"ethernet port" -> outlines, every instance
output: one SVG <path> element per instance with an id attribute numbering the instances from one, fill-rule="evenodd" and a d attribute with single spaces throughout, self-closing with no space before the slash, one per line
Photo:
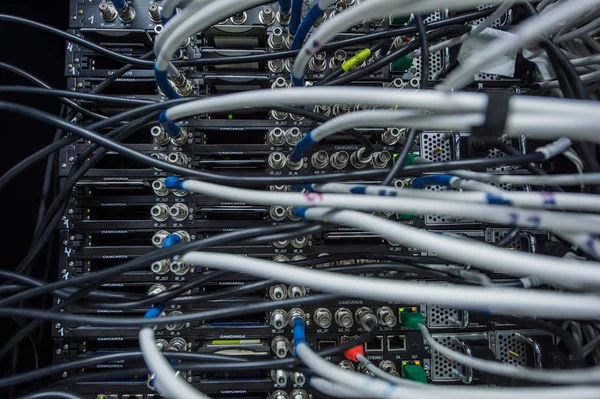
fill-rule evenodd
<path id="1" fill-rule="evenodd" d="M 405 351 L 406 349 L 406 336 L 404 335 L 388 335 L 387 338 L 387 343 L 388 351 Z"/>
<path id="2" fill-rule="evenodd" d="M 317 351 L 319 352 L 336 346 L 337 344 L 338 343 L 334 340 L 321 340 L 317 341 Z"/>
<path id="3" fill-rule="evenodd" d="M 379 352 L 383 351 L 384 347 L 384 345 L 383 336 L 377 336 L 373 339 L 365 343 L 365 352 Z"/>

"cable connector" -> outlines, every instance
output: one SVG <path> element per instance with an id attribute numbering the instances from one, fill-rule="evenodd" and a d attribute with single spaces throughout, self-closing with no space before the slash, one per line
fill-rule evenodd
<path id="1" fill-rule="evenodd" d="M 301 344 L 306 344 L 305 335 L 305 323 L 303 318 L 299 317 L 294 317 L 296 318 L 292 318 L 292 324 L 294 335 L 294 356 L 297 356 L 296 352 L 296 348 Z"/>
<path id="2" fill-rule="evenodd" d="M 456 177 L 449 175 L 435 175 L 431 176 L 428 176 L 416 178 L 412 181 L 413 188 L 422 189 L 428 186 L 433 185 L 437 185 L 447 187 L 451 186 L 451 180 Z"/>
<path id="3" fill-rule="evenodd" d="M 545 158 L 544 160 L 548 160 L 564 152 L 570 148 L 572 144 L 571 140 L 567 138 L 560 138 L 554 142 L 544 146 L 539 147 L 535 151 L 543 154 Z"/>
<path id="4" fill-rule="evenodd" d="M 296 216 L 302 219 L 306 219 L 306 215 L 305 214 L 308 209 L 309 208 L 293 207 L 292 209 L 292 213 Z"/>
<path id="5" fill-rule="evenodd" d="M 419 330 L 418 325 L 421 324 L 425 325 L 426 323 L 424 317 L 418 312 L 409 312 L 405 311 L 400 313 L 400 317 L 402 322 L 405 327 L 411 330 Z"/>
<path id="6" fill-rule="evenodd" d="M 167 248 L 176 244 L 180 243 L 182 240 L 181 236 L 177 234 L 170 234 L 170 235 L 166 237 L 163 243 L 162 248 Z"/>
<path id="7" fill-rule="evenodd" d="M 290 160 L 293 162 L 299 162 L 303 157 L 303 153 L 311 147 L 316 143 L 312 137 L 312 130 L 307 135 L 302 138 L 296 145 L 290 155 Z"/>
<path id="8" fill-rule="evenodd" d="M 168 177 L 164 179 L 164 184 L 167 188 L 171 189 L 175 189 L 184 190 L 183 184 L 186 180 L 179 178 L 175 176 L 168 176 Z"/>
<path id="9" fill-rule="evenodd" d="M 162 305 L 155 305 L 147 311 L 144 316 L 144 318 L 155 318 L 160 316 L 164 309 L 164 306 Z"/>
<path id="10" fill-rule="evenodd" d="M 349 360 L 353 362 L 358 363 L 359 361 L 356 356 L 360 355 L 364 356 L 364 345 L 358 345 L 354 347 L 349 349 L 344 352 L 344 356 Z"/>
<path id="11" fill-rule="evenodd" d="M 341 67 L 346 73 L 356 66 L 359 65 L 367 59 L 372 55 L 370 48 L 366 48 L 354 54 L 354 56 L 342 63 Z"/>

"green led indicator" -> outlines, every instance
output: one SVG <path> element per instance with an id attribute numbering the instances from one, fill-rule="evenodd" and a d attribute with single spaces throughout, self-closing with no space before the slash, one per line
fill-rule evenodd
<path id="1" fill-rule="evenodd" d="M 229 120 L 233 120 L 233 114 L 229 114 L 228 117 Z"/>

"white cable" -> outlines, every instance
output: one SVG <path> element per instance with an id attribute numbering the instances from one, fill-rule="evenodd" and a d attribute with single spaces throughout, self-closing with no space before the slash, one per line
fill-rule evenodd
<path id="1" fill-rule="evenodd" d="M 600 184 L 600 173 L 570 174 L 549 175 L 545 176 L 523 175 L 499 175 L 460 170 L 462 171 L 452 171 L 453 174 L 461 177 L 485 182 L 499 184 L 508 183 L 506 184 L 528 185 L 541 186 L 548 185 L 573 186 L 583 184 Z"/>
<path id="2" fill-rule="evenodd" d="M 256 6 L 266 2 L 263 0 L 221 0 L 217 1 L 202 2 L 203 7 L 176 26 L 175 30 L 169 33 L 168 36 L 163 36 L 160 51 L 157 56 L 157 61 L 156 68 L 162 71 L 167 70 L 171 58 L 181 43 L 188 37 L 204 30 L 230 16 L 242 11 Z M 169 21 L 168 25 L 174 21 Z"/>
<path id="3" fill-rule="evenodd" d="M 574 0 L 561 2 L 542 16 L 534 16 L 520 23 L 512 32 L 513 34 L 496 40 L 488 47 L 474 57 L 470 57 L 464 64 L 448 74 L 445 80 L 436 86 L 436 90 L 459 90 L 471 82 L 476 73 L 480 71 L 487 63 L 507 53 L 512 53 L 540 36 L 556 31 L 564 22 L 576 19 L 586 14 L 596 5 L 600 4 L 600 0 Z"/>
<path id="4" fill-rule="evenodd" d="M 310 40 L 305 43 L 295 60 L 292 75 L 292 80 L 297 81 L 303 77 L 310 58 L 339 33 L 344 32 L 366 19 L 387 17 L 391 13 L 406 15 L 411 13 L 420 14 L 446 7 L 458 10 L 476 6 L 481 2 L 476 0 L 423 0 L 419 1 L 411 0 L 372 0 L 361 3 L 350 8 L 323 23 L 313 33 Z M 492 0 L 487 3 L 502 3 L 504 0 Z"/>
<path id="5" fill-rule="evenodd" d="M 600 64 L 600 54 L 595 54 L 597 55 L 593 55 L 585 57 L 574 59 L 571 60 L 571 62 L 574 66 L 578 67 L 579 66 L 583 66 L 593 64 Z"/>
<path id="6" fill-rule="evenodd" d="M 575 166 L 579 174 L 583 173 L 584 167 L 583 162 L 579 156 L 574 150 L 570 149 L 563 153 L 563 155 L 567 157 Z"/>
<path id="7" fill-rule="evenodd" d="M 345 398 L 352 398 L 363 399 L 372 398 L 372 396 L 366 396 L 363 393 L 354 391 L 345 386 L 341 384 L 334 383 L 330 381 L 323 378 L 317 377 L 312 377 L 310 380 L 310 385 L 314 388 L 320 392 L 324 394 L 332 397 Z"/>
<path id="8" fill-rule="evenodd" d="M 426 214 L 431 213 L 462 218 L 467 218 L 505 225 L 515 225 L 520 227 L 552 230 L 556 232 L 566 232 L 575 233 L 586 232 L 600 234 L 600 216 L 589 214 L 571 214 L 543 211 L 529 211 L 521 209 L 503 206 L 472 203 L 469 207 L 465 207 L 463 203 L 438 200 L 390 197 L 382 197 L 330 194 L 271 192 L 256 190 L 235 188 L 196 180 L 185 180 L 182 184 L 183 189 L 232 201 L 243 201 L 247 203 L 266 205 L 284 205 L 298 207 L 318 206 L 350 209 L 373 212 L 378 211 L 386 212 Z M 498 198 L 494 197 L 490 200 L 488 196 L 489 201 L 498 203 Z"/>
<path id="9" fill-rule="evenodd" d="M 382 187 L 378 185 L 369 185 L 337 183 L 313 184 L 313 189 L 318 192 L 329 193 L 348 194 L 359 191 L 366 195 L 382 197 L 401 197 L 420 198 L 430 200 L 454 201 L 460 203 L 471 202 L 475 203 L 486 204 L 490 202 L 490 197 L 487 192 L 465 192 L 445 191 L 437 192 L 406 188 Z M 526 208 L 562 209 L 580 211 L 600 212 L 600 198 L 593 194 L 546 192 L 510 192 L 501 190 L 491 199 L 510 202 L 511 205 Z M 455 174 L 470 172 L 455 171 Z"/>
<path id="10" fill-rule="evenodd" d="M 392 90 L 379 88 L 333 87 L 317 87 L 274 90 L 256 90 L 220 96 L 211 96 L 176 106 L 167 110 L 167 117 L 172 120 L 179 120 L 202 114 L 255 107 L 267 107 L 271 105 L 304 105 L 325 104 L 331 105 L 340 104 L 360 105 L 364 104 L 409 109 L 425 109 L 436 112 L 484 113 L 488 103 L 488 97 L 485 93 L 465 92 L 448 93 L 429 90 Z M 559 99 L 546 97 L 514 96 L 509 101 L 509 114 L 516 114 L 554 116 L 589 118 L 593 121 L 600 115 L 600 105 L 594 102 L 588 101 Z"/>
<path id="11" fill-rule="evenodd" d="M 588 289 L 595 290 L 600 284 L 600 270 L 597 262 L 575 262 L 563 260 L 548 256 L 509 251 L 475 241 L 469 241 L 443 236 L 425 231 L 421 231 L 408 226 L 359 212 L 342 210 L 336 211 L 329 208 L 308 208 L 303 215 L 310 220 L 324 221 L 352 227 L 382 235 L 392 241 L 401 243 L 407 247 L 413 247 L 432 252 L 443 258 L 462 264 L 472 265 L 483 270 L 506 273 L 520 277 L 532 275 L 549 284 L 574 289 Z"/>
<path id="12" fill-rule="evenodd" d="M 600 27 L 600 19 L 596 19 L 588 24 L 576 29 L 556 37 L 553 40 L 557 45 L 566 41 L 572 40 L 584 34 L 586 34 Z"/>
<path id="13" fill-rule="evenodd" d="M 505 191 L 492 185 L 472 180 L 459 178 L 455 178 L 451 180 L 451 186 L 456 189 L 470 191 L 478 191 L 486 193 L 504 194 Z"/>
<path id="14" fill-rule="evenodd" d="M 592 83 L 599 81 L 600 81 L 600 71 L 593 71 L 595 72 L 588 73 L 580 76 L 581 79 L 583 83 L 587 84 Z M 540 82 L 540 87 L 545 89 L 552 88 L 559 88 L 560 86 L 558 80 L 551 80 L 553 81 L 548 81 Z"/>
<path id="15" fill-rule="evenodd" d="M 432 46 L 428 49 L 430 54 L 455 46 L 464 42 L 470 38 L 475 36 L 482 32 L 485 29 L 491 26 L 499 19 L 503 17 L 510 8 L 514 5 L 515 1 L 513 0 L 506 0 L 487 18 L 481 23 L 473 27 L 471 31 L 460 36 L 440 43 Z M 414 51 L 407 56 L 410 58 L 416 58 L 421 56 L 421 49 Z"/>
<path id="16" fill-rule="evenodd" d="M 363 298 L 388 302 L 395 301 L 410 303 L 433 303 L 455 308 L 502 315 L 516 315 L 554 319 L 567 318 L 571 320 L 600 320 L 600 298 L 594 295 L 508 288 L 438 285 L 404 281 L 352 276 L 311 269 L 259 259 L 228 254 L 205 252 L 189 252 L 181 257 L 181 262 L 213 268 L 253 275 L 292 284 L 301 284 L 317 291 L 329 292 L 356 298 Z M 570 266 L 578 262 L 559 259 L 568 275 Z M 542 261 L 553 258 L 539 256 Z M 514 251 L 501 250 L 503 255 Z M 514 261 L 506 257 L 505 264 Z M 462 240 L 452 239 L 454 243 Z"/>
<path id="17" fill-rule="evenodd" d="M 421 385 L 417 387 L 402 385 L 395 386 L 384 381 L 367 377 L 358 373 L 345 370 L 327 362 L 309 348 L 307 344 L 303 343 L 296 346 L 296 352 L 305 365 L 318 375 L 352 389 L 363 393 L 367 396 L 372 396 L 389 399 L 421 397 L 427 399 L 438 399 L 442 396 L 446 398 L 484 398 L 495 399 L 500 398 L 539 399 L 571 397 L 584 398 L 598 398 L 597 387 L 561 387 L 539 388 L 495 388 L 460 387 L 456 388 Z M 553 373 L 560 373 L 563 371 L 557 371 Z M 572 374 L 576 371 L 568 371 Z"/>
<path id="18" fill-rule="evenodd" d="M 172 367 L 159 350 L 156 345 L 154 330 L 150 328 L 142 328 L 139 332 L 139 340 L 140 346 L 144 360 L 150 372 L 155 374 L 155 384 L 161 395 L 173 399 L 210 399 L 209 397 L 201 393 L 191 386 L 181 378 L 175 375 L 176 371 Z"/>
<path id="19" fill-rule="evenodd" d="M 573 370 L 562 370 L 558 371 L 550 370 L 540 370 L 513 366 L 494 361 L 486 360 L 469 356 L 457 351 L 451 349 L 437 342 L 430 334 L 426 326 L 419 324 L 418 326 L 424 338 L 432 349 L 445 357 L 450 358 L 455 362 L 484 372 L 489 374 L 501 376 L 509 378 L 526 379 L 532 381 L 559 384 L 574 384 L 597 383 L 600 379 L 600 367 L 595 367 Z"/>

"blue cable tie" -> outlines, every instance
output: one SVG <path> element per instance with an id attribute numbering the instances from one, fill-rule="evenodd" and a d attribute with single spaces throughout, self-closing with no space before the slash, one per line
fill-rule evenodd
<path id="1" fill-rule="evenodd" d="M 166 116 L 167 110 L 164 110 L 159 116 L 159 121 L 161 125 L 165 130 L 169 136 L 170 137 L 178 137 L 180 133 L 180 128 L 173 120 L 169 119 L 167 115 Z"/>
<path id="2" fill-rule="evenodd" d="M 365 195 L 367 186 L 355 186 L 350 189 L 350 193 L 355 194 Z"/>
<path id="3" fill-rule="evenodd" d="M 126 1 L 124 0 L 112 0 L 114 7 L 120 10 L 126 7 Z"/>
<path id="4" fill-rule="evenodd" d="M 155 305 L 147 311 L 144 316 L 144 318 L 154 318 L 159 317 L 163 310 L 164 310 L 164 306 L 162 305 Z"/>
<path id="5" fill-rule="evenodd" d="M 176 99 L 181 97 L 171 85 L 168 79 L 167 71 L 162 71 L 157 68 L 155 62 L 155 77 L 158 85 L 162 92 L 170 99 Z"/>
<path id="6" fill-rule="evenodd" d="M 293 41 L 289 49 L 294 50 L 299 49 L 303 46 L 304 41 L 313 25 L 323 13 L 323 10 L 320 9 L 318 4 L 315 4 L 309 11 L 303 20 L 298 28 Z"/>
<path id="7" fill-rule="evenodd" d="M 303 4 L 303 0 L 292 0 L 291 11 L 291 17 L 289 23 L 288 30 L 291 35 L 296 35 L 296 33 L 300 24 Z"/>
<path id="8" fill-rule="evenodd" d="M 291 8 L 291 1 L 289 0 L 280 0 L 279 3 L 279 7 L 281 12 L 289 13 Z"/>
<path id="9" fill-rule="evenodd" d="M 165 178 L 164 183 L 167 188 L 172 189 L 176 189 L 185 190 L 184 186 L 183 188 L 184 179 L 181 179 L 175 176 L 169 176 Z"/>
<path id="10" fill-rule="evenodd" d="M 450 181 L 455 177 L 450 175 L 436 175 L 430 176 L 420 177 L 413 180 L 412 185 L 415 188 L 421 189 L 431 185 L 438 185 L 448 187 L 450 186 Z"/>
<path id="11" fill-rule="evenodd" d="M 163 243 L 162 248 L 167 248 L 179 243 L 182 241 L 181 237 L 177 234 L 169 234 L 165 239 Z"/>
<path id="12" fill-rule="evenodd" d="M 505 205 L 512 206 L 512 201 L 506 199 L 499 195 L 489 194 L 487 194 L 486 197 L 487 201 L 489 204 L 500 205 Z"/>
<path id="13" fill-rule="evenodd" d="M 305 214 L 308 209 L 308 208 L 297 207 L 293 207 L 292 210 L 292 211 L 294 215 L 303 219 L 306 219 Z"/>
<path id="14" fill-rule="evenodd" d="M 312 138 L 312 130 L 307 135 L 302 138 L 296 145 L 290 155 L 290 160 L 293 162 L 298 162 L 302 159 L 304 152 L 314 145 L 316 142 Z"/>

